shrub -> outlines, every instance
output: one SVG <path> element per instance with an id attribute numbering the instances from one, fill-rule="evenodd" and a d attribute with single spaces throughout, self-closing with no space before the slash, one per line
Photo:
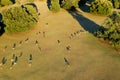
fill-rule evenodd
<path id="1" fill-rule="evenodd" d="M 71 9 L 72 7 L 76 7 L 74 8 L 78 7 L 78 4 L 80 0 L 63 0 L 61 6 L 62 8 L 67 9 Z"/>
<path id="2" fill-rule="evenodd" d="M 52 0 L 51 3 L 50 10 L 56 12 L 58 12 L 60 9 L 60 5 L 58 0 Z"/>
<path id="3" fill-rule="evenodd" d="M 109 40 L 109 42 L 113 47 L 120 48 L 120 12 L 114 12 L 110 17 L 109 15 L 109 19 L 108 17 L 105 21 L 104 27 L 107 29 L 100 31 L 97 32 L 97 36 L 100 38 L 103 38 L 105 40 Z"/>
<path id="4" fill-rule="evenodd" d="M 108 0 L 111 1 L 115 9 L 116 8 L 120 8 L 120 0 Z"/>
<path id="5" fill-rule="evenodd" d="M 0 0 L 0 5 L 3 6 L 9 5 L 13 3 L 12 2 L 11 0 Z"/>
<path id="6" fill-rule="evenodd" d="M 91 3 L 90 12 L 92 13 L 104 15 L 108 15 L 112 13 L 113 9 L 112 3 L 110 1 L 106 0 L 96 0 Z"/>
<path id="7" fill-rule="evenodd" d="M 13 7 L 3 11 L 2 13 L 3 17 L 3 23 L 4 23 L 6 27 L 5 28 L 5 32 L 10 33 L 18 32 L 22 32 L 28 30 L 36 23 L 37 23 L 38 15 L 36 9 L 31 5 L 21 5 L 23 6 Z"/>

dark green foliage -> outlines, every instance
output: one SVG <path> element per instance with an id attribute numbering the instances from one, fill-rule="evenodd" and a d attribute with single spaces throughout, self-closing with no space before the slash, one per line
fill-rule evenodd
<path id="1" fill-rule="evenodd" d="M 79 2 L 79 6 L 81 6 L 85 4 L 88 0 L 80 0 Z"/>
<path id="2" fill-rule="evenodd" d="M 59 0 L 52 0 L 51 3 L 50 10 L 56 12 L 60 11 L 60 7 Z"/>
<path id="3" fill-rule="evenodd" d="M 0 0 L 0 5 L 3 6 L 9 5 L 13 3 L 12 2 L 11 0 Z"/>
<path id="4" fill-rule="evenodd" d="M 105 21 L 104 27 L 107 29 L 100 31 L 97 32 L 97 36 L 100 38 L 103 38 L 105 40 L 109 40 L 109 42 L 113 47 L 120 48 L 120 12 L 114 12 L 110 17 L 109 15 L 109 19 L 108 17 Z"/>
<path id="5" fill-rule="evenodd" d="M 62 8 L 67 9 L 71 9 L 72 7 L 76 7 L 74 8 L 78 7 L 78 4 L 80 0 L 63 0 L 61 6 Z"/>
<path id="6" fill-rule="evenodd" d="M 13 62 L 17 63 L 18 59 L 17 55 L 15 58 L 15 61 Z"/>
<path id="7" fill-rule="evenodd" d="M 3 17 L 3 21 L 6 26 L 5 28 L 5 32 L 10 33 L 18 32 L 22 32 L 28 30 L 36 23 L 37 23 L 38 15 L 36 9 L 31 5 L 21 5 L 23 6 L 13 7 L 3 11 L 2 13 Z"/>
<path id="8" fill-rule="evenodd" d="M 116 8 L 120 8 L 120 0 L 108 0 L 111 1 L 115 9 Z"/>
<path id="9" fill-rule="evenodd" d="M 90 12 L 92 13 L 104 15 L 108 15 L 112 13 L 113 9 L 112 3 L 110 1 L 106 0 L 96 0 L 91 3 Z"/>

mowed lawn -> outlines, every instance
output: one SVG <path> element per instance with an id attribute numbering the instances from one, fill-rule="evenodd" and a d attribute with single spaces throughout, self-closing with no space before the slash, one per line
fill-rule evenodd
<path id="1" fill-rule="evenodd" d="M 43 12 L 42 11 L 40 17 L 39 22 L 34 28 L 29 31 L 23 33 L 15 34 L 3 34 L 0 38 L 0 61 L 4 57 L 8 58 L 6 64 L 0 67 L 0 80 L 120 80 L 120 75 L 119 77 L 120 71 L 120 55 L 113 49 L 108 46 L 107 46 L 96 39 L 92 34 L 85 30 L 83 28 L 77 20 L 73 18 L 73 16 L 66 11 L 62 10 L 60 11 L 62 12 L 54 13 L 50 12 L 47 10 Z M 98 23 L 96 19 L 99 18 L 104 20 L 102 17 L 98 16 L 88 16 L 90 15 L 86 13 L 82 15 L 86 17 L 88 17 L 93 21 L 95 17 L 95 22 L 100 24 L 100 21 L 102 24 L 102 20 L 98 20 Z M 10 69 L 11 66 L 11 62 L 12 54 L 14 54 L 18 56 L 18 60 L 17 64 L 12 67 L 12 69 Z M 32 54 L 33 58 L 31 67 L 29 64 L 28 65 L 30 54 Z M 67 65 L 64 60 L 64 57 L 69 61 L 70 65 Z M 42 3 L 37 5 L 41 8 L 40 11 L 44 9 L 42 8 L 45 3 L 43 5 Z M 77 34 L 73 33 L 82 30 L 83 30 L 84 31 Z M 14 50 L 12 48 L 15 42 L 16 46 Z M 70 46 L 70 51 L 65 48 L 67 47 Z M 19 56 L 22 51 L 23 54 L 20 58 Z M 37 39 L 38 45 L 35 44 Z M 21 45 L 20 46 L 20 41 L 22 41 Z M 73 34 L 73 37 L 71 37 L 71 34 Z M 60 43 L 57 43 L 59 39 Z M 29 39 L 26 41 L 24 40 Z"/>

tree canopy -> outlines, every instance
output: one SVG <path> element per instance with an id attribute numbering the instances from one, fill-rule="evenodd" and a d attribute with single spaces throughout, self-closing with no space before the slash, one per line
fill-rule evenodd
<path id="1" fill-rule="evenodd" d="M 108 0 L 111 1 L 115 9 L 116 8 L 120 8 L 120 0 Z"/>
<path id="2" fill-rule="evenodd" d="M 111 2 L 107 0 L 96 0 L 91 3 L 90 12 L 92 13 L 104 15 L 108 15 L 112 13 L 113 9 L 113 6 Z"/>
<path id="3" fill-rule="evenodd" d="M 0 5 L 3 6 L 9 5 L 14 3 L 10 0 L 0 0 Z"/>
<path id="4" fill-rule="evenodd" d="M 62 8 L 67 9 L 71 9 L 73 7 L 79 7 L 78 4 L 80 0 L 63 0 L 61 6 Z"/>
<path id="5" fill-rule="evenodd" d="M 105 21 L 104 26 L 106 29 L 102 30 L 103 31 L 99 31 L 98 30 L 97 35 L 99 38 L 103 38 L 105 40 L 109 40 L 109 43 L 114 47 L 120 48 L 120 12 L 114 12 L 113 14 L 108 17 Z"/>
<path id="6" fill-rule="evenodd" d="M 51 3 L 50 10 L 56 12 L 60 11 L 60 7 L 59 0 L 52 0 Z"/>
<path id="7" fill-rule="evenodd" d="M 3 19 L 2 20 L 5 25 L 5 32 L 12 33 L 16 32 L 20 32 L 28 30 L 36 23 L 37 23 L 38 18 L 38 14 L 35 8 L 33 7 L 35 6 L 29 5 L 21 5 L 23 6 L 18 6 L 7 9 L 2 11 Z"/>

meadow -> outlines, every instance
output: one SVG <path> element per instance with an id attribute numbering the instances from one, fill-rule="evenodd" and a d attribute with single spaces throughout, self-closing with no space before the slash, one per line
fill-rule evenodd
<path id="1" fill-rule="evenodd" d="M 80 9 L 78 9 L 78 12 L 74 12 L 72 13 L 65 10 L 61 9 L 61 11 L 57 13 L 50 12 L 45 1 L 39 2 L 36 1 L 35 3 L 38 7 L 39 12 L 40 10 L 39 23 L 36 25 L 30 30 L 25 32 L 13 34 L 6 34 L 6 33 L 1 36 L 0 37 L 0 60 L 2 60 L 4 56 L 7 60 L 5 64 L 0 66 L 0 80 L 120 80 L 119 73 L 120 75 L 120 57 L 119 52 L 118 52 L 112 48 L 107 44 L 101 42 L 94 36 L 92 32 L 98 28 L 104 21 L 106 18 L 105 16 L 101 16 L 90 14 L 86 12 L 84 12 Z M 14 53 L 18 58 L 18 59 L 17 63 L 11 66 L 11 59 L 13 55 Z M 29 62 L 30 54 L 32 54 L 32 62 L 30 65 Z M 65 61 L 64 58 L 66 58 L 69 63 L 68 65 Z"/>

